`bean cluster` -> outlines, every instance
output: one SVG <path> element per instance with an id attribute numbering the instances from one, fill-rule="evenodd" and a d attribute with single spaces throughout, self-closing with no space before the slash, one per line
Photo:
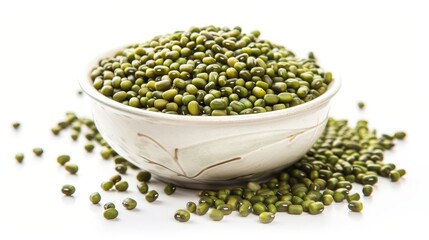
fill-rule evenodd
<path id="1" fill-rule="evenodd" d="M 206 214 L 214 221 L 221 221 L 227 216 L 235 213 L 242 217 L 246 217 L 252 214 L 257 215 L 261 223 L 271 223 L 278 213 L 284 212 L 293 215 L 299 215 L 305 212 L 312 215 L 321 214 L 326 207 L 334 203 L 346 202 L 351 212 L 361 212 L 363 208 L 361 197 L 371 196 L 380 177 L 388 178 L 393 182 L 399 181 L 407 172 L 403 169 L 397 168 L 395 164 L 384 162 L 384 152 L 393 148 L 397 140 L 402 140 L 406 138 L 406 133 L 401 131 L 391 134 L 377 134 L 376 130 L 370 129 L 366 120 L 359 120 L 355 127 L 350 126 L 347 120 L 341 120 L 329 119 L 326 127 L 322 135 L 308 152 L 297 162 L 269 180 L 263 183 L 251 182 L 242 187 L 216 190 L 206 190 L 198 192 L 199 200 L 194 202 L 187 202 L 185 206 L 175 212 L 174 217 L 179 222 L 188 222 L 192 215 L 202 216 Z M 95 145 L 101 149 L 100 156 L 104 159 L 113 159 L 117 174 L 99 184 L 102 191 L 128 192 L 130 186 L 127 181 L 122 178 L 129 168 L 134 169 L 138 168 L 116 153 L 104 140 L 91 120 L 77 117 L 74 113 L 67 113 L 66 118 L 51 129 L 53 134 L 58 135 L 67 130 L 71 130 L 71 137 L 74 141 L 82 135 L 87 139 L 84 149 L 88 151 L 86 146 L 91 145 L 91 152 Z M 144 170 L 140 170 L 134 175 L 138 181 L 137 189 L 143 196 L 148 203 L 156 202 L 160 194 L 149 185 L 152 177 L 151 173 Z M 64 166 L 70 173 L 75 174 L 78 169 L 77 165 L 70 164 L 71 155 L 59 155 L 56 160 L 59 164 Z M 116 219 L 119 213 L 112 202 L 105 202 L 103 216 L 107 219 Z M 137 206 L 137 201 L 131 198 L 125 198 L 122 203 L 123 207 L 128 210 L 134 210 Z M 67 196 L 71 196 L 75 193 L 76 189 L 73 185 L 65 184 L 60 191 Z M 169 183 L 164 186 L 164 195 L 173 195 L 178 189 L 174 184 Z M 99 192 L 94 192 L 89 195 L 90 203 L 99 204 L 103 198 Z M 15 157 L 17 162 L 23 164 L 24 154 L 17 153 Z M 34 148 L 35 156 L 40 156 L 43 152 L 43 148 Z M 357 184 L 363 185 L 361 191 L 355 191 Z"/>
<path id="2" fill-rule="evenodd" d="M 295 106 L 312 100 L 325 92 L 333 78 L 331 72 L 324 72 L 317 64 L 313 54 L 306 58 L 299 58 L 292 52 L 284 47 L 259 38 L 261 32 L 255 31 L 245 35 L 239 26 L 232 29 L 209 26 L 200 28 L 194 27 L 188 30 L 156 37 L 147 42 L 129 46 L 113 56 L 100 60 L 98 66 L 94 67 L 90 74 L 94 88 L 107 97 L 126 105 L 151 111 L 173 114 L 215 116 L 247 114 L 275 111 Z"/>
<path id="3" fill-rule="evenodd" d="M 240 216 L 245 217 L 252 213 L 259 216 L 260 223 L 271 223 L 279 211 L 294 215 L 299 215 L 305 212 L 314 215 L 322 213 L 326 207 L 333 203 L 346 201 L 351 212 L 362 212 L 363 206 L 359 192 L 353 192 L 355 184 L 363 185 L 361 192 L 366 197 L 372 194 L 374 185 L 378 182 L 379 177 L 389 178 L 394 183 L 407 173 L 404 169 L 398 169 L 395 164 L 383 162 L 384 158 L 384 151 L 393 148 L 395 139 L 402 140 L 407 135 L 403 132 L 397 132 L 392 135 L 385 134 L 377 136 L 376 131 L 369 129 L 367 121 L 358 121 L 355 127 L 349 127 L 347 120 L 339 120 L 329 119 L 327 126 L 322 136 L 310 150 L 299 161 L 265 183 L 249 182 L 246 187 L 227 189 L 222 189 L 214 191 L 208 190 L 199 192 L 200 198 L 198 202 L 188 202 L 185 210 L 179 210 L 179 221 L 183 221 L 188 215 L 182 211 L 203 215 L 209 212 L 210 218 L 215 221 L 221 220 L 224 215 L 229 215 L 233 211 L 237 211 Z"/>

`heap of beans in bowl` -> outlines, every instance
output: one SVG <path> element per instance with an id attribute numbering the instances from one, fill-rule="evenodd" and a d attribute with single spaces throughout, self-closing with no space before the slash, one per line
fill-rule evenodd
<path id="1" fill-rule="evenodd" d="M 194 26 L 187 31 L 182 31 L 155 37 L 149 41 L 129 46 L 110 57 L 100 60 L 98 66 L 94 67 L 91 73 L 94 87 L 103 95 L 123 104 L 151 111 L 172 114 L 213 116 L 236 115 L 259 113 L 281 110 L 305 103 L 314 99 L 325 93 L 333 79 L 332 73 L 323 71 L 317 64 L 313 54 L 309 54 L 309 58 L 297 58 L 294 53 L 282 46 L 260 38 L 260 31 L 243 33 L 239 26 L 232 29 L 209 26 L 200 28 Z"/>

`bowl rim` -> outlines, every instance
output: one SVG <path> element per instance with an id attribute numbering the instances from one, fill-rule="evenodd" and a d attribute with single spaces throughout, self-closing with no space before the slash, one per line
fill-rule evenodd
<path id="1" fill-rule="evenodd" d="M 180 115 L 168 114 L 149 111 L 125 105 L 114 100 L 104 96 L 93 87 L 90 75 L 92 69 L 97 66 L 99 61 L 104 58 L 113 56 L 115 52 L 126 47 L 124 46 L 103 53 L 89 61 L 78 79 L 79 84 L 83 92 L 95 101 L 108 106 L 121 112 L 124 112 L 141 117 L 156 118 L 154 119 L 173 121 L 182 121 L 192 123 L 221 123 L 244 122 L 252 122 L 264 120 L 268 120 L 278 118 L 286 118 L 306 112 L 319 107 L 329 101 L 339 90 L 341 86 L 341 76 L 337 72 L 336 76 L 331 83 L 330 83 L 326 92 L 320 96 L 308 102 L 292 107 L 281 110 L 262 113 L 239 115 L 215 116 L 202 116 Z"/>

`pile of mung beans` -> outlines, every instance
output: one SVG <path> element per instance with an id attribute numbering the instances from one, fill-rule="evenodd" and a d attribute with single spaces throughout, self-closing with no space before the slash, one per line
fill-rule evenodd
<path id="1" fill-rule="evenodd" d="M 347 202 L 350 212 L 362 212 L 363 206 L 361 196 L 367 197 L 372 194 L 374 185 L 378 182 L 379 177 L 389 178 L 393 183 L 398 181 L 407 172 L 391 163 L 384 163 L 384 151 L 392 149 L 395 145 L 395 141 L 403 139 L 407 136 L 405 132 L 400 131 L 390 135 L 386 134 L 377 135 L 376 130 L 369 129 L 367 121 L 363 120 L 358 121 L 354 127 L 350 126 L 347 120 L 337 120 L 330 118 L 322 136 L 306 154 L 297 162 L 264 183 L 250 182 L 238 188 L 198 191 L 199 200 L 187 202 L 182 209 L 177 210 L 173 216 L 178 222 L 186 222 L 190 220 L 191 215 L 201 216 L 207 214 L 214 221 L 219 221 L 236 211 L 240 217 L 246 217 L 251 214 L 258 215 L 260 223 L 271 223 L 279 212 L 285 212 L 294 215 L 299 215 L 305 212 L 312 215 L 321 214 L 325 208 L 333 203 Z M 112 159 L 117 174 L 101 182 L 100 187 L 101 192 L 115 190 L 122 193 L 129 188 L 128 182 L 122 179 L 122 175 L 129 173 L 128 168 L 138 170 L 135 176 L 138 181 L 137 190 L 144 195 L 147 202 L 151 203 L 157 200 L 159 194 L 156 190 L 150 189 L 151 173 L 140 169 L 116 153 L 101 136 L 92 120 L 85 118 L 79 118 L 73 113 L 67 113 L 66 118 L 51 129 L 52 133 L 56 135 L 67 129 L 71 131 L 70 137 L 75 142 L 82 134 L 87 142 L 83 147 L 86 152 L 93 152 L 96 144 L 101 149 L 100 154 L 103 159 Z M 71 163 L 70 155 L 59 155 L 56 161 L 61 165 L 71 174 L 75 174 L 78 170 L 78 166 Z M 115 219 L 120 214 L 114 203 L 106 201 L 103 206 L 104 210 L 103 215 L 105 219 Z M 137 206 L 137 201 L 131 198 L 125 198 L 122 203 L 123 207 L 128 210 L 134 210 Z M 61 190 L 64 195 L 71 196 L 75 193 L 76 187 L 66 183 Z M 89 195 L 90 203 L 99 204 L 103 195 L 96 191 Z M 169 183 L 165 185 L 163 194 L 170 195 L 174 194 L 177 188 L 174 184 Z M 37 147 L 32 150 L 36 156 L 42 156 L 43 148 Z M 18 163 L 22 163 L 24 158 L 23 153 L 17 153 L 15 157 Z M 354 190 L 357 184 L 362 185 L 361 190 Z"/>
<path id="2" fill-rule="evenodd" d="M 259 39 L 260 31 L 243 34 L 239 26 L 232 29 L 209 26 L 201 28 L 194 27 L 186 31 L 156 37 L 147 42 L 130 46 L 110 57 L 101 60 L 91 73 L 94 87 L 103 95 L 123 104 L 149 111 L 186 115 L 220 116 L 259 113 L 284 109 L 308 102 L 324 93 L 333 79 L 331 72 L 324 72 L 317 64 L 313 52 L 306 58 L 297 58 L 294 53 L 281 46 Z M 249 182 L 241 187 L 199 191 L 199 201 L 189 201 L 171 216 L 179 222 L 188 222 L 192 215 L 208 215 L 212 221 L 221 221 L 225 216 L 235 213 L 242 217 L 257 215 L 261 223 L 271 223 L 279 212 L 298 215 L 305 212 L 312 215 L 321 214 L 325 207 L 335 203 L 346 202 L 351 212 L 362 212 L 361 196 L 370 196 L 379 177 L 389 178 L 393 182 L 399 181 L 406 171 L 384 161 L 384 152 L 394 147 L 396 141 L 406 138 L 405 132 L 378 135 L 376 130 L 370 129 L 367 121 L 361 120 L 351 127 L 347 120 L 337 120 L 330 118 L 323 134 L 309 151 L 297 162 L 265 182 Z M 112 159 L 117 174 L 101 181 L 99 190 L 89 194 L 89 202 L 99 204 L 103 198 L 100 192 L 111 191 L 126 192 L 130 186 L 122 177 L 130 168 L 138 171 L 135 176 L 138 181 L 137 190 L 144 195 L 147 202 L 151 203 L 157 200 L 159 193 L 150 187 L 151 173 L 142 170 L 115 152 L 102 137 L 91 119 L 78 117 L 75 113 L 68 112 L 64 119 L 50 130 L 55 136 L 66 130 L 71 132 L 70 137 L 75 142 L 83 135 L 87 142 L 83 148 L 89 154 L 100 148 L 100 156 L 106 160 Z M 76 174 L 80 168 L 72 162 L 69 155 L 59 155 L 56 160 L 69 174 Z M 116 219 L 120 213 L 114 203 L 105 200 L 103 215 L 105 219 Z M 125 209 L 134 210 L 139 202 L 131 198 L 125 198 L 122 203 Z M 76 190 L 75 186 L 65 183 L 60 192 L 67 196 L 72 196 Z M 173 183 L 167 183 L 162 194 L 171 195 L 178 190 Z M 15 158 L 18 163 L 24 163 L 24 153 L 16 153 Z M 36 146 L 32 152 L 37 156 L 42 156 L 44 149 Z M 12 127 L 18 131 L 21 123 L 13 122 Z M 362 110 L 366 105 L 359 101 L 358 106 Z M 361 190 L 354 190 L 357 184 L 362 185 Z"/>
<path id="3" fill-rule="evenodd" d="M 90 74 L 95 89 L 105 96 L 126 105 L 151 111 L 183 115 L 193 115 L 216 116 L 259 113 L 280 110 L 299 105 L 312 100 L 325 93 L 333 79 L 331 72 L 324 72 L 317 64 L 314 55 L 310 54 L 308 58 L 299 58 L 292 52 L 284 47 L 259 38 L 261 32 L 255 31 L 245 35 L 239 26 L 232 29 L 209 26 L 200 28 L 194 26 L 188 30 L 156 37 L 149 41 L 129 46 L 110 57 L 100 60 L 98 66 L 94 67 Z"/>

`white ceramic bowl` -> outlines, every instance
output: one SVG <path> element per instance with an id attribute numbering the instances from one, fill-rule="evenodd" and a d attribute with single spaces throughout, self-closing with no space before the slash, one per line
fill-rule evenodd
<path id="1" fill-rule="evenodd" d="M 295 162 L 306 153 L 320 136 L 327 122 L 331 98 L 337 93 L 341 84 L 338 77 L 331 83 L 327 91 L 322 95 L 307 103 L 283 110 L 250 115 L 228 116 L 180 116 L 148 111 L 124 105 L 108 98 L 99 93 L 92 85 L 90 74 L 91 68 L 97 65 L 99 59 L 113 55 L 115 51 L 111 51 L 98 57 L 91 62 L 79 80 L 82 89 L 89 96 L 94 120 L 100 133 L 111 147 L 118 153 L 136 165 L 151 172 L 154 177 L 162 181 L 175 183 L 180 186 L 192 188 L 212 188 L 237 185 L 250 180 L 255 181 L 261 180 L 278 172 Z"/>

